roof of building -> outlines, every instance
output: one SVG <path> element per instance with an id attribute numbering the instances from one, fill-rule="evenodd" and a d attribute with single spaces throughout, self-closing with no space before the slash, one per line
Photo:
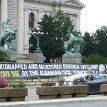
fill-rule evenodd
<path id="1" fill-rule="evenodd" d="M 48 3 L 53 4 L 53 3 L 56 4 L 60 4 L 64 5 L 77 7 L 81 8 L 81 9 L 85 7 L 84 4 L 83 4 L 78 0 L 32 0 L 36 2 Z"/>

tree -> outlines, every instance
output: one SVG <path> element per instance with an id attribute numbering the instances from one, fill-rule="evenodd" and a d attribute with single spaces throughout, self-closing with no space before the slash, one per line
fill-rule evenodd
<path id="1" fill-rule="evenodd" d="M 57 43 L 58 40 L 56 34 L 55 36 L 56 28 L 56 23 L 54 21 L 55 18 L 50 15 L 51 16 L 45 15 L 44 16 L 41 22 L 37 23 L 39 24 L 40 31 L 44 33 L 43 34 L 41 38 L 40 36 L 40 42 L 41 42 L 40 46 L 43 53 L 46 58 L 46 62 L 50 62 L 50 59 L 56 57 L 56 49 L 57 51 L 59 47 L 60 49 L 59 45 L 60 47 L 60 42 L 62 41 L 60 41 Z"/>
<path id="2" fill-rule="evenodd" d="M 29 42 L 30 46 L 29 44 L 29 52 L 32 53 L 35 51 L 37 42 L 35 36 L 33 35 L 31 35 Z"/>
<path id="3" fill-rule="evenodd" d="M 107 57 L 107 27 L 106 26 L 102 26 L 100 29 L 96 30 L 97 31 L 93 34 L 95 41 L 95 42 L 97 49 L 97 53 L 99 53 L 99 55 L 103 57 Z"/>
<path id="4" fill-rule="evenodd" d="M 43 53 L 46 58 L 46 62 L 50 62 L 50 60 L 51 58 L 62 57 L 62 56 L 64 53 L 63 43 L 68 29 L 71 28 L 71 32 L 73 33 L 77 33 L 78 32 L 74 31 L 74 25 L 72 24 L 72 20 L 61 11 L 60 11 L 58 12 L 57 12 L 55 16 L 50 15 L 48 16 L 49 15 L 44 15 L 42 19 L 41 17 L 41 22 L 38 23 L 39 27 L 39 31 L 42 32 L 43 32 L 43 34 L 40 38 L 40 47 Z M 32 36 L 31 38 L 30 40 L 31 40 L 30 43 L 34 44 L 33 41 L 35 40 L 31 39 L 33 38 Z M 35 50 L 33 50 L 34 48 L 32 47 L 32 51 L 31 52 Z M 36 28 L 35 31 L 38 31 Z"/>
<path id="5" fill-rule="evenodd" d="M 102 26 L 101 28 L 96 30 L 96 32 L 91 35 L 87 32 L 84 34 L 84 42 L 85 46 L 84 44 L 83 58 L 83 62 L 86 63 L 107 63 L 107 28 L 106 26 Z"/>
<path id="6" fill-rule="evenodd" d="M 84 37 L 84 47 L 82 55 L 88 56 L 94 53 L 95 50 L 94 45 L 94 41 L 93 36 L 89 35 L 91 34 L 87 32 L 85 32 Z"/>

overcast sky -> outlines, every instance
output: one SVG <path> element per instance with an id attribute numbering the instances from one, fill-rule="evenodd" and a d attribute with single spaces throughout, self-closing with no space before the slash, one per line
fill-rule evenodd
<path id="1" fill-rule="evenodd" d="M 81 10 L 81 32 L 83 32 L 87 31 L 91 33 L 95 32 L 96 30 L 97 29 L 104 25 L 107 25 L 107 0 L 80 0 L 85 6 L 86 7 Z"/>

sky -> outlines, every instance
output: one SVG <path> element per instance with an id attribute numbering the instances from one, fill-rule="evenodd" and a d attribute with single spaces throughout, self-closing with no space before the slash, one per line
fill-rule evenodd
<path id="1" fill-rule="evenodd" d="M 81 32 L 86 32 L 86 31 L 90 33 L 94 33 L 96 30 L 102 26 L 105 26 L 103 25 L 107 26 L 107 0 L 80 0 L 82 4 L 83 3 L 85 6 L 86 7 L 81 10 L 81 23 L 80 21 L 81 25 L 80 28 Z"/>

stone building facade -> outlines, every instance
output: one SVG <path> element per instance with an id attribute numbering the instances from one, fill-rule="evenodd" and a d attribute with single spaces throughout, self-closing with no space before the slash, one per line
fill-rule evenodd
<path id="1" fill-rule="evenodd" d="M 30 29 L 32 29 L 34 27 L 38 27 L 37 23 L 40 21 L 44 14 L 49 14 L 47 15 L 54 14 L 59 10 L 65 11 L 63 12 L 72 18 L 70 19 L 74 19 L 75 29 L 79 31 L 80 29 L 80 21 L 81 9 L 85 7 L 84 6 L 79 0 L 0 0 L 0 31 L 2 34 L 2 22 L 4 22 L 7 18 L 11 20 L 10 21 L 9 26 L 11 29 L 16 28 L 18 29 L 17 36 L 15 43 L 15 45 L 17 49 L 17 53 L 22 54 L 28 54 L 29 52 L 29 39 L 31 31 Z M 63 2 L 60 2 L 61 1 Z"/>

